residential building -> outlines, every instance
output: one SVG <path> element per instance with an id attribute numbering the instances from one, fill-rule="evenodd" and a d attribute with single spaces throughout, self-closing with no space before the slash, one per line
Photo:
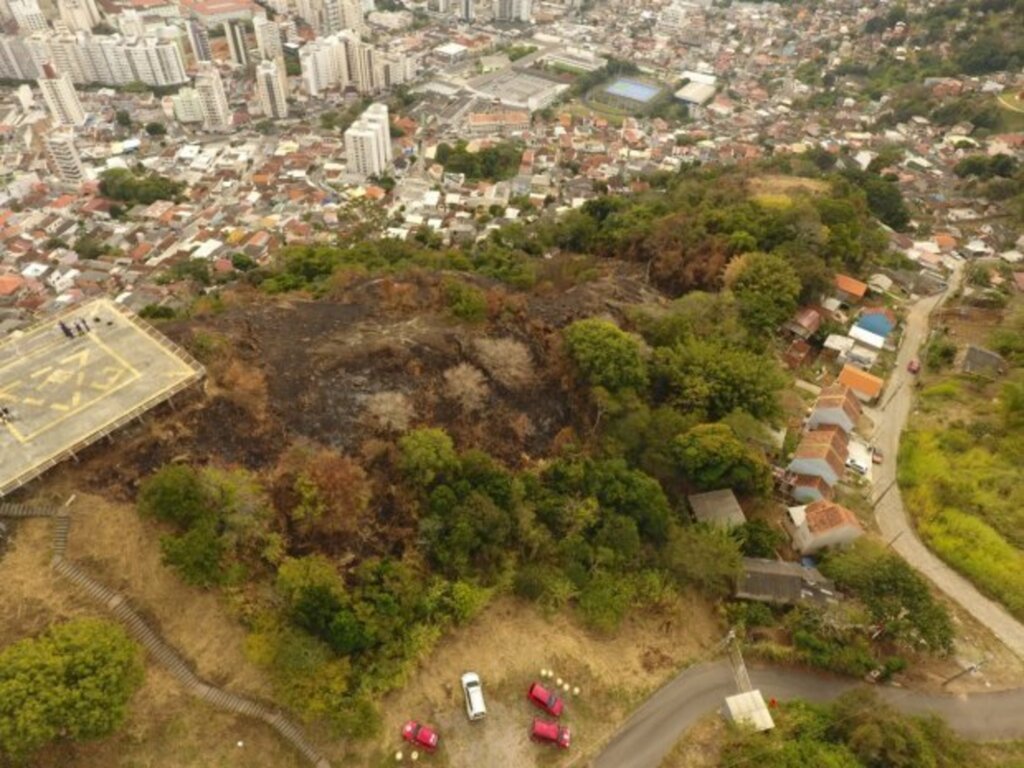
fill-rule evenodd
<path id="1" fill-rule="evenodd" d="M 197 18 L 191 18 L 186 23 L 186 29 L 191 49 L 196 62 L 207 62 L 212 61 L 212 51 L 210 43 L 209 34 L 207 28 Z"/>
<path id="2" fill-rule="evenodd" d="M 260 61 L 256 69 L 256 87 L 258 100 L 263 115 L 270 119 L 282 119 L 288 117 L 287 89 L 283 58 L 279 57 L 277 59 Z"/>
<path id="3" fill-rule="evenodd" d="M 793 336 L 804 340 L 808 339 L 816 333 L 821 326 L 822 318 L 820 313 L 812 307 L 804 307 L 799 309 L 792 319 L 783 328 Z"/>
<path id="4" fill-rule="evenodd" d="M 804 434 L 794 453 L 787 470 L 793 474 L 818 477 L 825 481 L 829 486 L 834 486 L 843 475 L 848 454 L 847 444 L 848 440 L 846 433 L 838 427 L 825 426 L 819 429 L 810 430 Z"/>
<path id="5" fill-rule="evenodd" d="M 472 113 L 468 116 L 467 127 L 470 136 L 508 136 L 522 133 L 529 130 L 530 124 L 530 116 L 528 111 L 511 111 Z"/>
<path id="6" fill-rule="evenodd" d="M 117 16 L 117 22 L 118 28 L 125 37 L 130 38 L 144 38 L 147 34 L 147 30 L 145 18 L 137 11 L 129 8 L 125 10 Z"/>
<path id="7" fill-rule="evenodd" d="M 41 72 L 22 38 L 15 36 L 0 36 L 0 77 L 13 80 L 24 80 L 37 79 Z"/>
<path id="8" fill-rule="evenodd" d="M 838 427 L 848 435 L 855 430 L 862 411 L 860 403 L 856 396 L 850 388 L 841 384 L 833 384 L 820 392 L 812 411 L 807 421 L 808 428 L 814 430 L 824 426 Z"/>
<path id="9" fill-rule="evenodd" d="M 791 536 L 795 549 L 804 555 L 813 554 L 827 547 L 839 547 L 848 545 L 864 534 L 864 530 L 854 514 L 848 509 L 832 501 L 821 500 L 802 506 L 788 508 L 784 523 Z"/>
<path id="10" fill-rule="evenodd" d="M 842 274 L 837 274 L 834 281 L 836 297 L 844 304 L 858 304 L 864 297 L 868 288 L 867 284 L 852 277 Z"/>
<path id="11" fill-rule="evenodd" d="M 493 0 L 492 5 L 492 9 L 495 21 L 510 21 L 527 23 L 531 20 L 532 4 L 532 0 Z"/>
<path id="12" fill-rule="evenodd" d="M 267 19 L 266 15 L 260 14 L 255 17 L 253 23 L 257 49 L 262 59 L 272 60 L 283 54 L 281 29 L 278 24 Z"/>
<path id="13" fill-rule="evenodd" d="M 741 525 L 746 522 L 746 518 L 732 490 L 728 489 L 722 489 L 688 496 L 687 500 L 697 522 L 706 523 L 713 526 L 727 529 Z"/>
<path id="14" fill-rule="evenodd" d="M 61 0 L 57 5 L 61 19 L 71 32 L 79 31 L 88 32 L 102 20 L 94 0 Z"/>
<path id="15" fill-rule="evenodd" d="M 460 16 L 461 20 L 467 23 L 473 23 L 475 20 L 475 0 L 460 0 Z"/>
<path id="16" fill-rule="evenodd" d="M 129 40 L 125 48 L 129 63 L 137 80 L 149 85 L 160 86 L 168 86 L 186 83 L 188 79 L 180 47 L 174 41 L 152 38 Z"/>
<path id="17" fill-rule="evenodd" d="M 202 100 L 198 91 L 193 88 L 183 88 L 171 97 L 175 119 L 182 123 L 200 123 L 204 121 L 204 114 Z"/>
<path id="18" fill-rule="evenodd" d="M 389 117 L 386 105 L 377 103 L 371 105 L 362 114 L 344 133 L 345 145 L 349 173 L 363 177 L 382 174 L 389 168 L 392 160 Z"/>
<path id="19" fill-rule="evenodd" d="M 857 321 L 857 326 L 884 338 L 888 337 L 896 327 L 897 319 L 894 312 L 887 307 L 865 307 Z"/>
<path id="20" fill-rule="evenodd" d="M 232 123 L 231 114 L 226 94 L 220 74 L 212 63 L 207 62 L 200 65 L 200 69 L 195 78 L 194 87 L 200 99 L 204 129 L 212 131 L 223 131 L 229 129 Z"/>
<path id="21" fill-rule="evenodd" d="M 246 66 L 249 61 L 249 51 L 246 36 L 245 26 L 240 22 L 236 20 L 228 20 L 223 23 L 224 32 L 228 45 L 231 63 L 240 66 Z"/>
<path id="22" fill-rule="evenodd" d="M 47 32 L 49 28 L 46 18 L 36 0 L 8 0 L 8 6 L 21 34 L 30 34 L 36 32 Z"/>
<path id="23" fill-rule="evenodd" d="M 44 143 L 46 151 L 55 172 L 62 182 L 76 186 L 82 183 L 85 177 L 83 166 L 75 144 L 74 132 L 69 127 L 49 132 L 44 138 Z"/>
<path id="24" fill-rule="evenodd" d="M 838 382 L 850 388 L 862 402 L 871 402 L 877 399 L 884 386 L 884 380 L 847 363 L 843 368 L 837 378 Z"/>
<path id="25" fill-rule="evenodd" d="M 65 73 L 58 76 L 51 64 L 44 64 L 43 69 L 43 77 L 37 81 L 48 108 L 57 125 L 78 127 L 84 124 L 86 120 L 86 115 L 82 107 L 69 75 Z"/>
<path id="26" fill-rule="evenodd" d="M 986 378 L 994 379 L 1005 374 L 1009 370 L 1006 360 L 997 353 L 987 349 L 973 345 L 968 345 L 964 353 L 960 366 L 961 370 L 965 373 Z"/>
<path id="27" fill-rule="evenodd" d="M 792 605 L 802 602 L 823 604 L 837 600 L 838 596 L 833 583 L 824 577 L 816 568 L 804 566 L 798 563 L 755 558 L 743 558 L 741 572 L 735 587 L 734 596 L 740 599 L 783 605 Z"/>

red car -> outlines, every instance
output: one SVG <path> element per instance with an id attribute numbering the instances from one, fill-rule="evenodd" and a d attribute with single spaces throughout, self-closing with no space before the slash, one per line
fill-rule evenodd
<path id="1" fill-rule="evenodd" d="M 527 696 L 530 702 L 555 717 L 560 717 L 564 708 L 564 701 L 554 693 L 550 692 L 538 683 L 534 681 L 528 690 Z"/>
<path id="2" fill-rule="evenodd" d="M 439 740 L 439 735 L 435 730 L 414 720 L 406 722 L 402 730 L 402 736 L 407 741 L 432 753 L 437 748 Z"/>
<path id="3" fill-rule="evenodd" d="M 912 374 L 917 374 L 920 370 L 920 362 L 916 359 L 912 359 L 907 366 L 907 370 Z"/>
<path id="4" fill-rule="evenodd" d="M 538 719 L 534 719 L 531 730 L 531 739 L 538 742 L 554 744 L 563 749 L 569 748 L 571 739 L 570 727 Z"/>

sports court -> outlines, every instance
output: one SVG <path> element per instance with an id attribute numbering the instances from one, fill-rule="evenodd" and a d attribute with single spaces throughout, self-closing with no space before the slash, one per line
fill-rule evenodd
<path id="1" fill-rule="evenodd" d="M 203 368 L 190 356 L 148 325 L 108 299 L 98 299 L 48 319 L 25 332 L 0 341 L 0 407 L 8 409 L 11 417 L 0 421 L 0 497 L 18 488 L 82 448 L 107 435 L 204 376 Z M 62 329 L 61 322 L 73 333 L 70 339 Z"/>
<path id="2" fill-rule="evenodd" d="M 624 78 L 620 78 L 604 89 L 606 93 L 613 96 L 632 100 L 642 104 L 646 104 L 659 94 L 661 89 L 659 87 L 637 81 Z"/>

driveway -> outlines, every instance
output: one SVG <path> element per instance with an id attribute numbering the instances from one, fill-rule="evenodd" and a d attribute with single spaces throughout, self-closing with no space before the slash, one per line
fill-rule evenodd
<path id="1" fill-rule="evenodd" d="M 735 693 L 735 683 L 729 663 L 722 661 L 691 667 L 658 691 L 638 709 L 607 747 L 592 763 L 593 768 L 657 768 L 685 731 L 705 715 L 721 708 L 725 697 Z M 915 714 L 934 713 L 946 719 L 957 732 L 968 738 L 984 741 L 1024 737 L 1024 689 L 962 696 L 931 695 L 893 687 L 875 687 L 882 698 L 901 712 Z M 754 687 L 761 690 L 766 700 L 775 698 L 781 701 L 797 698 L 813 701 L 827 701 L 864 684 L 854 680 L 801 670 L 753 666 L 748 669 Z"/>
<path id="2" fill-rule="evenodd" d="M 905 560 L 987 628 L 1018 656 L 1024 659 L 1024 626 L 1000 605 L 984 596 L 966 579 L 944 563 L 921 542 L 910 523 L 896 481 L 896 462 L 900 435 L 905 427 L 913 404 L 914 375 L 907 372 L 907 363 L 919 356 L 922 345 L 927 338 L 930 314 L 958 286 L 961 273 L 959 269 L 951 278 L 945 293 L 916 302 L 908 312 L 903 342 L 898 354 L 895 369 L 882 396 L 882 407 L 874 416 L 876 427 L 874 442 L 884 453 L 884 463 L 875 466 L 873 497 L 876 519 L 882 536 Z"/>

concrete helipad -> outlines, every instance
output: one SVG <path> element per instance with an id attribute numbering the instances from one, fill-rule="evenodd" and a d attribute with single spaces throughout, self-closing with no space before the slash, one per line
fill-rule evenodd
<path id="1" fill-rule="evenodd" d="M 0 407 L 8 408 L 12 417 L 0 425 L 0 498 L 89 444 L 106 435 L 201 378 L 204 370 L 195 360 L 156 331 L 108 299 L 98 299 L 53 318 L 19 335 L 0 341 Z M 59 321 L 72 328 L 79 322 L 90 329 L 69 339 L 60 328 Z"/>

